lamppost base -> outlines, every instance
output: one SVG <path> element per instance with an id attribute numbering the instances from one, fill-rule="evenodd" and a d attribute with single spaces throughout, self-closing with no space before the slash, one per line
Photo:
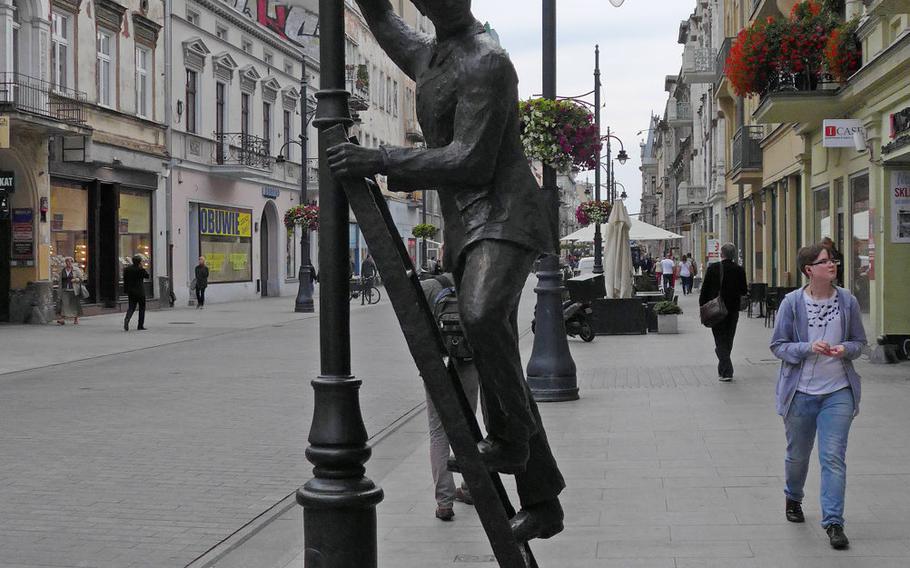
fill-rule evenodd
<path id="1" fill-rule="evenodd" d="M 314 302 L 311 298 L 308 302 L 295 302 L 295 313 L 315 313 L 315 307 Z"/>
<path id="2" fill-rule="evenodd" d="M 575 400 L 579 398 L 577 383 L 576 366 L 569 350 L 562 309 L 562 275 L 559 269 L 559 258 L 553 255 L 549 255 L 540 260 L 538 274 L 539 283 L 535 290 L 538 298 L 536 308 L 536 330 L 532 354 L 527 367 L 527 382 L 536 402 L 554 402 Z"/>
<path id="3" fill-rule="evenodd" d="M 300 267 L 298 274 L 298 292 L 295 301 L 295 313 L 314 313 L 315 309 L 315 305 L 313 297 L 314 286 L 313 285 L 313 267 L 310 265 L 305 265 Z"/>

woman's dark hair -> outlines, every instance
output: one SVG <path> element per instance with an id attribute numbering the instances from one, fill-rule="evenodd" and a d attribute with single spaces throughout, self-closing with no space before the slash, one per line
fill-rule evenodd
<path id="1" fill-rule="evenodd" d="M 803 247 L 797 252 L 797 263 L 799 272 L 804 276 L 808 277 L 806 273 L 806 267 L 814 262 L 822 252 L 827 252 L 827 248 L 821 244 L 817 243 Z"/>

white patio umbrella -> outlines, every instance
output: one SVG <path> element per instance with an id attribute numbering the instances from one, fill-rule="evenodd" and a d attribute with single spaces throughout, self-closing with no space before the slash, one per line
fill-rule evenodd
<path id="1" fill-rule="evenodd" d="M 664 229 L 639 220 L 635 218 L 631 218 L 631 225 L 629 233 L 629 239 L 639 241 L 668 240 L 673 240 L 682 239 L 682 236 Z M 560 240 L 566 242 L 593 242 L 595 229 L 593 224 L 589 225 L 562 238 Z"/>
<path id="2" fill-rule="evenodd" d="M 606 298 L 631 298 L 633 293 L 632 286 L 632 265 L 631 250 L 629 245 L 632 222 L 622 200 L 616 200 L 607 223 L 603 263 L 606 292 Z"/>

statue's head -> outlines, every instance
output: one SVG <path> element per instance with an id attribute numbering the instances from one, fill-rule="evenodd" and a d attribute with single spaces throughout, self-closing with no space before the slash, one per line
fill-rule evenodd
<path id="1" fill-rule="evenodd" d="M 437 30 L 444 31 L 453 28 L 462 26 L 473 21 L 474 18 L 471 12 L 471 0 L 411 0 L 418 10 L 432 21 Z"/>

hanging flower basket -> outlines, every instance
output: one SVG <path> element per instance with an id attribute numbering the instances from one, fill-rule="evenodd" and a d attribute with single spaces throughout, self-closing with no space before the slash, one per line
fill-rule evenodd
<path id="1" fill-rule="evenodd" d="M 602 201 L 593 200 L 584 202 L 577 207 L 576 212 L 576 219 L 582 226 L 587 226 L 593 223 L 604 224 L 608 221 L 612 206 L 608 201 Z"/>
<path id="2" fill-rule="evenodd" d="M 319 212 L 319 207 L 315 205 L 297 205 L 288 209 L 284 216 L 284 225 L 289 231 L 294 229 L 295 226 L 299 226 L 304 230 L 317 231 L 319 226 L 318 220 Z"/>
<path id="3" fill-rule="evenodd" d="M 420 223 L 422 224 L 415 225 L 412 230 L 412 235 L 416 238 L 423 238 L 432 239 L 436 235 L 438 231 L 437 227 L 431 224 L 425 223 Z"/>
<path id="4" fill-rule="evenodd" d="M 556 101 L 539 98 L 519 102 L 519 108 L 521 123 L 521 138 L 526 157 L 531 160 L 537 160 L 561 173 L 568 173 L 573 167 L 581 169 L 593 169 L 596 165 L 596 157 L 601 147 L 597 127 L 593 122 L 593 116 L 582 106 L 571 101 L 561 100 Z"/>
<path id="5" fill-rule="evenodd" d="M 839 82 L 843 83 L 862 66 L 861 45 L 855 36 L 859 19 L 854 19 L 834 29 L 829 36 L 825 50 L 825 62 L 832 77 Z"/>

